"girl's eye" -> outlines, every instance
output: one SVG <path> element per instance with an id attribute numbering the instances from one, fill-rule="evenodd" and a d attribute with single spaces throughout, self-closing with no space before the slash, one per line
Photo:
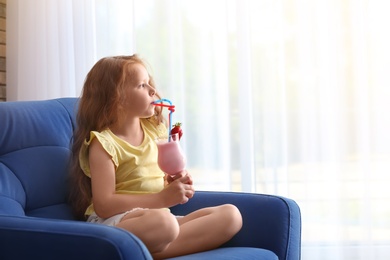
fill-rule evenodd
<path id="1" fill-rule="evenodd" d="M 141 84 L 140 86 L 141 88 L 145 88 L 145 84 Z"/>

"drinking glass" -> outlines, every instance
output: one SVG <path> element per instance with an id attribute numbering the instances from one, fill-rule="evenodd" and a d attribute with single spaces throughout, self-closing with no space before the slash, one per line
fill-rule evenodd
<path id="1" fill-rule="evenodd" d="M 182 149 L 179 142 L 179 136 L 177 133 L 166 137 L 160 137 L 156 139 L 156 143 L 158 148 L 158 164 L 161 170 L 171 176 L 173 176 L 179 173 L 185 169 L 186 163 L 186 158 Z"/>

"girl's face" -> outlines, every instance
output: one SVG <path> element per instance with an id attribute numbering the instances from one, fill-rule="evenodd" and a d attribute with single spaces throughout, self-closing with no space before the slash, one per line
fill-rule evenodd
<path id="1" fill-rule="evenodd" d="M 129 68 L 129 73 L 127 81 L 126 79 L 125 93 L 126 97 L 125 106 L 127 112 L 129 116 L 134 117 L 142 118 L 146 118 L 150 117 L 154 115 L 154 105 L 151 104 L 155 99 L 156 92 L 154 88 L 149 85 L 149 75 L 145 67 L 141 64 L 132 64 Z"/>

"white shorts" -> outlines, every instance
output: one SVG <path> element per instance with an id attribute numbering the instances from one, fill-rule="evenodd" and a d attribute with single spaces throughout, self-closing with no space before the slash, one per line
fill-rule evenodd
<path id="1" fill-rule="evenodd" d="M 98 216 L 95 212 L 90 215 L 87 220 L 87 222 L 96 223 L 102 224 L 110 226 L 115 226 L 121 221 L 123 217 L 127 215 L 128 213 L 140 210 L 144 210 L 147 208 L 135 208 L 131 210 L 120 214 L 115 215 L 109 218 L 102 218 Z"/>
<path id="2" fill-rule="evenodd" d="M 140 210 L 147 210 L 147 208 L 135 208 L 131 210 L 120 214 L 115 215 L 109 218 L 102 218 L 98 216 L 95 212 L 90 215 L 87 220 L 87 222 L 94 223 L 102 224 L 110 226 L 115 226 L 121 221 L 123 217 L 127 215 L 128 213 Z M 182 216 L 175 216 L 177 220 L 178 219 L 184 217 Z"/>

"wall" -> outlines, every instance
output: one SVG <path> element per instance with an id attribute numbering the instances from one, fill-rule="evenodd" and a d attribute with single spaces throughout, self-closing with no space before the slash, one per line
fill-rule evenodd
<path id="1" fill-rule="evenodd" d="M 0 101 L 6 101 L 6 1 L 8 0 L 0 0 Z"/>

